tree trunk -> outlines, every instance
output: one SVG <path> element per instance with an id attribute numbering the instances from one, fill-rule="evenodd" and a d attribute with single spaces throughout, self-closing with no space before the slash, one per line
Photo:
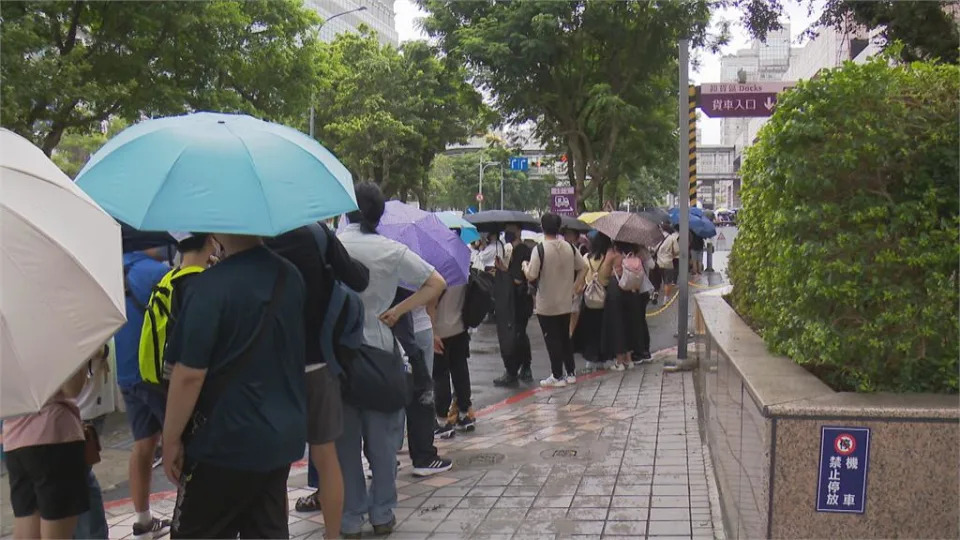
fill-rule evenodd
<path id="1" fill-rule="evenodd" d="M 61 122 L 53 122 L 51 129 L 44 138 L 42 143 L 41 148 L 45 155 L 50 156 L 59 143 L 65 130 L 65 125 Z"/>

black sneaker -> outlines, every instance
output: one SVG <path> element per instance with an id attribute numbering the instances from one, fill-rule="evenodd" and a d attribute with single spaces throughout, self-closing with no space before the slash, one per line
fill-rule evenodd
<path id="1" fill-rule="evenodd" d="M 171 522 L 167 519 L 161 520 L 157 518 L 153 518 L 151 522 L 145 525 L 137 523 L 133 523 L 133 536 L 135 540 L 153 540 L 165 535 L 169 530 Z"/>
<path id="2" fill-rule="evenodd" d="M 472 410 L 465 415 L 461 415 L 458 420 L 456 428 L 457 430 L 467 432 L 471 432 L 475 431 L 476 425 L 476 421 L 473 415 Z"/>
<path id="3" fill-rule="evenodd" d="M 519 386 L 519 381 L 517 377 L 505 372 L 505 373 L 498 378 L 494 379 L 493 384 L 498 387 L 514 387 L 514 388 Z"/>
<path id="4" fill-rule="evenodd" d="M 451 460 L 440 458 L 438 458 L 423 467 L 414 467 L 413 471 L 413 475 L 417 477 L 426 477 L 441 473 L 448 471 L 452 468 L 453 464 Z"/>
<path id="5" fill-rule="evenodd" d="M 435 429 L 434 437 L 440 439 L 449 439 L 454 437 L 455 433 L 455 426 L 449 423 L 446 423 Z"/>
<path id="6" fill-rule="evenodd" d="M 519 378 L 521 382 L 528 383 L 533 383 L 534 379 L 531 368 L 528 366 L 524 366 L 520 371 Z"/>
<path id="7" fill-rule="evenodd" d="M 384 536 L 388 535 L 392 533 L 396 524 L 396 518 L 394 517 L 391 521 L 385 524 L 381 525 L 373 525 L 374 535 L 379 536 Z"/>

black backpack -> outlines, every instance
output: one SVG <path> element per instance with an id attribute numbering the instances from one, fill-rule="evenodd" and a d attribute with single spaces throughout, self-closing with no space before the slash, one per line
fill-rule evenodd
<path id="1" fill-rule="evenodd" d="M 494 300 L 493 298 L 495 282 L 493 276 L 483 271 L 471 269 L 466 291 L 465 300 L 462 313 L 463 322 L 469 328 L 475 328 L 479 326 L 490 312 L 493 307 Z"/>
<path id="2" fill-rule="evenodd" d="M 343 369 L 338 360 L 347 351 L 356 351 L 363 344 L 364 307 L 358 294 L 340 281 L 334 278 L 334 271 L 326 260 L 328 236 L 326 230 L 318 224 L 306 225 L 313 235 L 325 268 L 326 275 L 331 282 L 330 298 L 325 312 L 320 334 L 321 355 L 334 376 L 341 374 Z"/>

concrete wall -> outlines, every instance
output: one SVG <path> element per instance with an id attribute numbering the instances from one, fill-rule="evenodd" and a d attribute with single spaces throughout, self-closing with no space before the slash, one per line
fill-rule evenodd
<path id="1" fill-rule="evenodd" d="M 719 295 L 703 294 L 696 296 L 698 387 L 703 422 L 719 484 L 726 532 L 732 538 L 960 538 L 960 403 L 957 396 L 837 393 L 789 359 L 770 354 L 760 338 L 751 331 Z M 821 426 L 843 424 L 872 428 L 865 514 L 819 513 L 815 511 Z"/>

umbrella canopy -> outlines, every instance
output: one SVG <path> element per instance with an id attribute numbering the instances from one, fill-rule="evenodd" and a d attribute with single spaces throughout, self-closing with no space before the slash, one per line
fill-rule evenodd
<path id="1" fill-rule="evenodd" d="M 704 217 L 703 211 L 698 208 L 691 208 L 689 217 L 690 225 L 690 229 L 693 233 L 702 238 L 710 238 L 716 235 L 716 229 L 713 223 Z M 672 208 L 669 213 L 671 222 L 674 226 L 679 223 L 679 208 Z"/>
<path id="2" fill-rule="evenodd" d="M 588 212 L 581 214 L 578 218 L 578 220 L 588 224 L 591 224 L 598 219 L 607 215 L 608 215 L 608 212 L 599 211 L 597 212 Z"/>
<path id="3" fill-rule="evenodd" d="M 480 232 L 497 232 L 503 229 L 507 224 L 515 224 L 526 230 L 532 230 L 536 231 L 540 229 L 540 224 L 534 217 L 524 212 L 512 210 L 489 210 L 467 215 L 464 219 L 470 223 L 474 224 Z"/>
<path id="4" fill-rule="evenodd" d="M 458 215 L 452 212 L 439 212 L 435 214 L 449 229 L 460 229 L 460 238 L 466 244 L 470 244 L 480 239 L 480 235 L 476 226 L 470 223 Z"/>
<path id="5" fill-rule="evenodd" d="M 568 216 L 561 216 L 561 228 L 567 229 L 579 232 L 588 232 L 592 229 L 590 225 L 576 218 Z"/>
<path id="6" fill-rule="evenodd" d="M 77 177 L 77 184 L 114 217 L 144 231 L 166 231 L 170 230 L 274 236 L 301 226 L 357 209 L 351 174 L 332 154 L 311 138 L 293 129 L 242 115 L 211 113 L 196 114 L 145 121 L 124 130 L 93 155 Z"/>
<path id="7" fill-rule="evenodd" d="M 633 213 L 619 211 L 615 211 L 592 222 L 592 227 L 615 241 L 644 246 L 656 246 L 662 241 L 663 235 L 658 225 Z"/>
<path id="8" fill-rule="evenodd" d="M 642 208 L 638 213 L 641 216 L 655 223 L 665 225 L 670 225 L 670 217 L 667 211 L 656 207 Z"/>
<path id="9" fill-rule="evenodd" d="M 438 216 L 398 201 L 388 201 L 376 232 L 386 237 L 404 244 L 437 270 L 450 287 L 467 283 L 470 266 L 470 250 L 463 241 L 442 222 Z M 342 219 L 341 228 L 347 224 L 347 219 Z"/>
<path id="10" fill-rule="evenodd" d="M 49 160 L 42 151 L 20 136 L 5 129 L 0 131 L 0 239 L 0 372 L 0 418 L 36 412 L 59 388 L 125 321 L 120 226 Z"/>

